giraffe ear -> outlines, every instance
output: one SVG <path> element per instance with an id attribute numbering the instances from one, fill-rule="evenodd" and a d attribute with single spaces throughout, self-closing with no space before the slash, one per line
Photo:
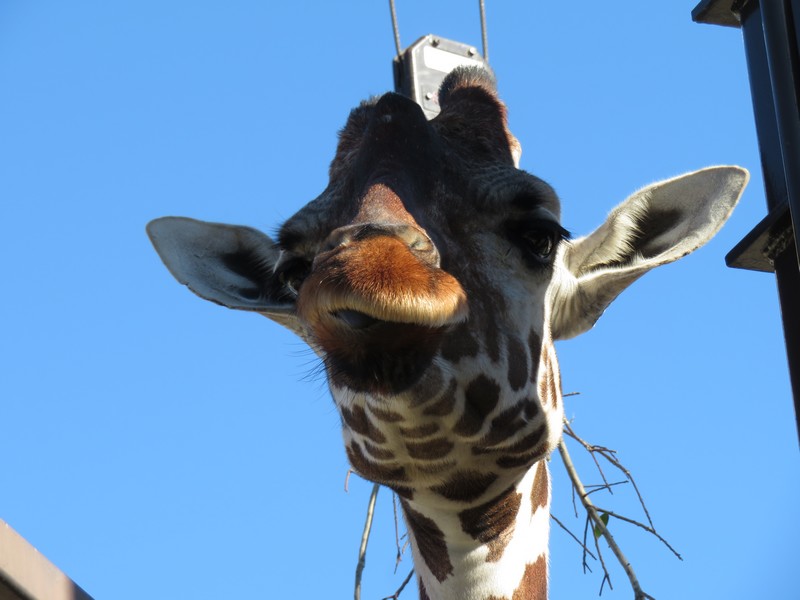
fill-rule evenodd
<path id="1" fill-rule="evenodd" d="M 178 281 L 202 298 L 230 308 L 277 314 L 284 314 L 293 310 L 293 300 L 272 272 L 280 253 L 275 244 L 268 236 L 252 228 L 205 222 L 181 217 L 163 217 L 150 222 L 147 226 L 147 232 L 156 250 L 167 268 Z"/>
<path id="2" fill-rule="evenodd" d="M 723 166 L 708 168 L 650 185 L 636 192 L 611 212 L 604 224 L 588 236 L 563 245 L 550 293 L 551 303 L 551 331 L 554 339 L 568 339 L 590 329 L 608 306 L 623 290 L 650 269 L 677 260 L 702 246 L 716 234 L 731 214 L 749 179 L 749 173 L 740 167 Z"/>

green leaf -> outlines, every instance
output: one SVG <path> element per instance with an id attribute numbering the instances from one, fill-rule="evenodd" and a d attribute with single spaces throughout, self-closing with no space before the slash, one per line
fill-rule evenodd
<path id="1" fill-rule="evenodd" d="M 602 531 L 599 525 L 594 526 L 594 535 L 596 539 L 599 539 L 602 534 Z M 604 525 L 607 525 L 609 520 L 609 516 L 607 513 L 601 513 L 600 518 Z"/>

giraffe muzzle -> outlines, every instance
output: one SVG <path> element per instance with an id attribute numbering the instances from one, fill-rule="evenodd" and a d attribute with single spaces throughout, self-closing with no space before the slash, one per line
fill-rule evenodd
<path id="1" fill-rule="evenodd" d="M 384 322 L 410 324 L 436 328 L 457 324 L 467 317 L 467 302 L 464 290 L 456 279 L 438 266 L 438 253 L 419 242 L 417 247 L 396 235 L 361 234 L 357 239 L 338 244 L 332 249 L 320 254 L 315 261 L 310 274 L 303 284 L 298 297 L 298 313 L 303 321 L 313 329 L 317 321 L 335 318 L 356 329 L 363 328 L 367 323 L 365 317 Z"/>
<path id="2" fill-rule="evenodd" d="M 297 313 L 321 351 L 337 384 L 364 391 L 394 393 L 409 386 L 421 376 L 439 347 L 443 334 L 452 326 L 465 320 L 468 314 L 466 294 L 456 279 L 438 266 L 438 255 L 427 237 L 423 240 L 407 228 L 398 229 L 404 235 L 360 226 L 344 231 L 329 250 L 320 254 L 315 261 L 310 274 L 299 290 Z"/>

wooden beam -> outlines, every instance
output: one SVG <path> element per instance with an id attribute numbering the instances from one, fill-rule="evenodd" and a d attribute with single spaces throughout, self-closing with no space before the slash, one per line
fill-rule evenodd
<path id="1" fill-rule="evenodd" d="M 0 600 L 92 600 L 92 598 L 6 523 L 0 519 Z"/>

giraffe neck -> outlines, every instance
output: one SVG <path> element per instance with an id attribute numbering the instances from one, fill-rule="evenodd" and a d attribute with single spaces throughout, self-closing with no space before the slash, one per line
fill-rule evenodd
<path id="1" fill-rule="evenodd" d="M 489 502 L 456 512 L 443 507 L 421 506 L 418 502 L 403 500 L 403 508 L 412 542 L 412 548 L 420 589 L 421 600 L 545 600 L 547 596 L 547 562 L 548 556 L 550 485 L 546 463 L 542 460 L 533 465 L 519 482 Z"/>

